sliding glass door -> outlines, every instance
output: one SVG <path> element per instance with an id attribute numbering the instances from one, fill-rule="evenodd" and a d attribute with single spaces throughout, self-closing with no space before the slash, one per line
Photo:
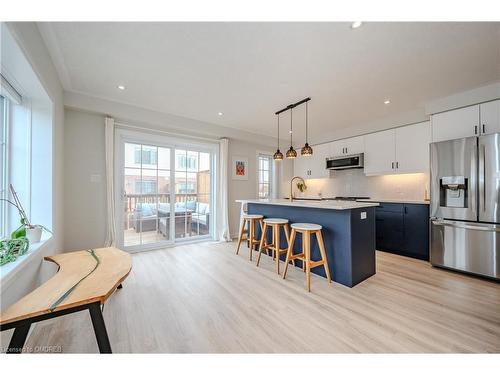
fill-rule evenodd
<path id="1" fill-rule="evenodd" d="M 175 149 L 175 189 L 176 211 L 175 239 L 209 234 L 210 218 L 211 182 L 210 153 L 180 149 Z"/>
<path id="2" fill-rule="evenodd" d="M 170 158 L 171 148 L 136 143 L 124 142 L 124 157 L 125 163 L 123 173 L 124 210 L 123 225 L 123 247 L 130 247 L 156 243 L 170 240 L 169 229 L 170 204 L 171 200 Z"/>
<path id="3" fill-rule="evenodd" d="M 137 251 L 161 247 L 184 241 L 211 237 L 212 233 L 214 199 L 213 192 L 215 151 L 214 147 L 188 144 L 183 145 L 166 138 L 159 142 L 150 142 L 140 137 L 120 136 L 117 142 L 118 172 L 117 180 L 120 191 L 117 218 L 119 222 L 118 235 L 118 244 L 128 250 Z"/>

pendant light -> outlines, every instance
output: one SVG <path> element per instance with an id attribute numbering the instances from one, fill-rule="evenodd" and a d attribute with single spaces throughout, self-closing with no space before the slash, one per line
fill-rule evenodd
<path id="1" fill-rule="evenodd" d="M 286 157 L 290 159 L 296 158 L 297 156 L 297 152 L 294 150 L 293 145 L 293 118 L 292 114 L 293 110 L 293 107 L 291 107 L 290 110 L 290 121 L 291 119 L 290 126 L 290 134 L 291 142 L 289 150 L 286 153 Z"/>
<path id="2" fill-rule="evenodd" d="M 304 156 L 311 156 L 313 153 L 313 149 L 309 146 L 308 141 L 308 102 L 306 102 L 306 122 L 305 120 L 306 128 L 306 141 L 304 146 L 301 150 L 301 155 Z"/>
<path id="3" fill-rule="evenodd" d="M 274 153 L 273 158 L 273 159 L 278 161 L 283 160 L 283 155 L 281 151 L 280 152 L 279 143 L 279 114 L 277 115 L 278 120 L 277 124 L 278 128 L 278 144 L 277 151 Z"/>

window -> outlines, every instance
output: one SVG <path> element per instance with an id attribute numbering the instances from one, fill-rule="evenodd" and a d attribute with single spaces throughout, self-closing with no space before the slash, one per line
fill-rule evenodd
<path id="1" fill-rule="evenodd" d="M 137 180 L 139 181 L 135 181 L 135 191 L 141 192 L 141 194 L 156 194 L 157 192 L 156 190 L 157 184 L 156 180 L 152 181 L 153 180 Z"/>
<path id="2" fill-rule="evenodd" d="M 177 158 L 177 169 L 182 169 L 193 170 L 191 171 L 197 170 L 197 158 L 193 156 L 189 155 L 179 155 Z"/>
<path id="3" fill-rule="evenodd" d="M 178 191 L 175 193 L 182 194 L 191 194 L 196 193 L 195 186 L 194 182 L 189 182 L 187 183 L 180 183 L 176 186 L 178 186 Z"/>
<path id="4" fill-rule="evenodd" d="M 53 190 L 52 186 L 53 178 L 53 128 L 54 120 L 53 116 L 54 104 L 47 92 L 16 42 L 5 26 L 1 24 L 0 38 L 3 52 L 13 58 L 2 60 L 2 69 L 0 76 L 0 195 L 5 198 L 12 198 L 8 187 L 12 184 L 29 219 L 33 224 L 42 225 L 53 231 Z M 16 208 L 11 205 L 3 204 L 0 208 L 0 235 L 7 237 L 14 230 L 20 226 L 20 219 Z"/>
<path id="5" fill-rule="evenodd" d="M 273 160 L 271 155 L 259 154 L 257 159 L 258 166 L 257 170 L 258 176 L 258 198 L 271 198 L 272 183 L 271 178 L 272 174 Z"/>
<path id="6" fill-rule="evenodd" d="M 0 199 L 8 199 L 7 173 L 7 133 L 8 129 L 7 124 L 7 100 L 2 96 L 0 96 L 0 149 Z M 7 237 L 7 203 L 4 201 L 0 201 L 0 238 Z"/>
<path id="7" fill-rule="evenodd" d="M 145 146 L 142 150 L 142 164 L 156 165 L 157 163 L 157 153 L 156 149 L 149 149 L 145 148 L 148 146 Z M 136 164 L 141 164 L 141 146 L 137 146 L 134 151 L 134 160 Z"/>

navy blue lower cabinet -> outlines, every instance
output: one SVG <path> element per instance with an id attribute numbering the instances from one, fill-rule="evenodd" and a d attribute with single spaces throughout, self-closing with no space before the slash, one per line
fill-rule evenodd
<path id="1" fill-rule="evenodd" d="M 377 240 L 376 244 L 377 250 L 385 251 L 424 260 L 429 260 L 429 206 L 426 204 L 381 203 L 376 210 L 376 236 Z"/>
<path id="2" fill-rule="evenodd" d="M 290 223 L 305 222 L 322 225 L 322 233 L 327 255 L 327 260 L 333 281 L 352 287 L 375 274 L 376 270 L 375 259 L 375 207 L 369 207 L 344 210 L 265 204 L 248 203 L 248 214 L 261 214 L 265 217 L 275 217 L 288 219 Z M 318 245 L 315 236 L 311 236 L 311 260 L 320 260 L 320 254 Z M 302 252 L 302 234 L 297 234 L 294 247 L 294 253 Z M 324 267 L 315 267 L 310 271 L 326 278 Z M 281 239 L 282 247 L 286 247 L 287 243 L 283 233 Z M 296 266 L 301 268 L 301 262 L 297 261 Z M 256 235 L 260 238 L 260 229 Z M 285 260 L 284 254 L 281 259 Z"/>

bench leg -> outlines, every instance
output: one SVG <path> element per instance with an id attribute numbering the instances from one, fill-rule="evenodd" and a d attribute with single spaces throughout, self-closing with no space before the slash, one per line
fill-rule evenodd
<path id="1" fill-rule="evenodd" d="M 112 353 L 110 344 L 106 329 L 105 323 L 102 314 L 100 303 L 96 302 L 89 305 L 89 310 L 94 330 L 100 353 Z"/>
<path id="2" fill-rule="evenodd" d="M 9 346 L 6 353 L 9 354 L 21 354 L 24 345 L 31 325 L 31 323 L 27 323 L 27 324 L 16 327 L 14 331 L 13 335 L 10 341 Z"/>

